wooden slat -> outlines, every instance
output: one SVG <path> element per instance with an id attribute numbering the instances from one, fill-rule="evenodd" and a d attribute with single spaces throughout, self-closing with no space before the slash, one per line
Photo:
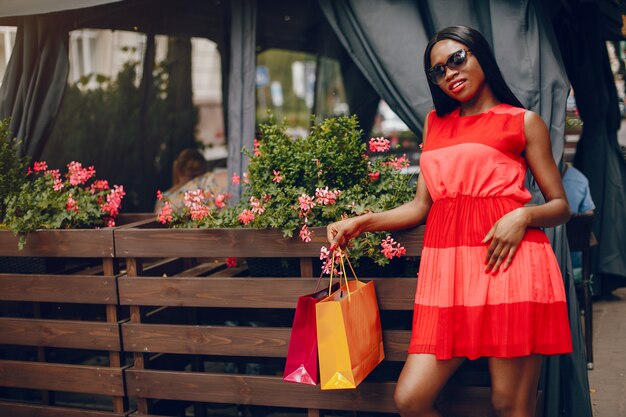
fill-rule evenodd
<path id="1" fill-rule="evenodd" d="M 4 360 L 0 360 L 0 386 L 11 387 L 97 394 L 112 396 L 124 396 L 124 388 L 122 372 L 122 368 L 113 368 L 88 366 L 42 363 Z"/>
<path id="2" fill-rule="evenodd" d="M 283 238 L 282 231 L 275 229 L 239 229 L 235 228 L 213 229 L 169 229 L 159 228 L 156 223 L 153 228 L 144 229 L 138 228 L 124 228 L 116 230 L 116 256 L 121 257 L 168 257 L 172 256 L 189 257 L 248 257 L 252 254 L 256 257 L 318 257 L 321 246 L 328 245 L 325 228 L 321 227 L 311 228 L 313 233 L 312 242 L 306 243 L 295 237 L 291 239 Z M 407 256 L 420 256 L 423 238 L 423 226 L 412 230 L 393 233 L 397 240 L 407 249 Z"/>
<path id="3" fill-rule="evenodd" d="M 364 411 L 390 413 L 397 413 L 393 398 L 395 382 L 364 382 L 355 389 L 343 390 L 320 390 L 319 386 L 314 386 L 284 382 L 281 377 L 218 374 L 143 370 L 129 369 L 127 373 L 127 387 L 131 396 L 172 400 L 195 401 L 303 408 Z M 437 402 L 438 407 L 446 417 L 458 417 L 471 415 L 473 417 L 495 417 L 490 401 L 490 389 L 482 387 L 468 387 L 454 386 L 445 389 Z M 181 389 L 172 389 L 173 385 Z"/>
<path id="4" fill-rule="evenodd" d="M 367 410 L 375 412 L 397 412 L 393 400 L 394 383 L 363 383 L 356 390 L 322 391 L 318 386 L 314 386 L 284 382 L 281 377 L 259 376 L 247 376 L 220 374 L 139 370 L 130 369 L 125 373 L 129 395 L 144 398 L 158 398 L 162 399 L 262 405 L 269 406 L 347 410 Z"/>
<path id="5" fill-rule="evenodd" d="M 0 415 L 10 417 L 124 417 L 126 414 L 91 410 L 81 410 L 73 408 L 44 406 L 40 405 L 15 403 L 0 401 Z"/>
<path id="6" fill-rule="evenodd" d="M 58 275 L 28 275 L 0 274 L 0 300 L 21 301 L 56 302 L 95 304 L 117 304 L 116 278 L 111 276 L 82 276 L 74 275 L 70 276 Z"/>
<path id="7" fill-rule="evenodd" d="M 185 270 L 175 275 L 175 277 L 198 277 L 210 275 L 221 270 L 226 268 L 225 262 L 206 262 Z"/>
<path id="8" fill-rule="evenodd" d="M 118 325 L 114 323 L 79 321 L 47 320 L 37 319 L 8 318 L 0 318 L 0 341 L 5 344 L 53 347 L 116 351 L 120 349 L 120 338 Z"/>
<path id="9" fill-rule="evenodd" d="M 193 354 L 236 356 L 276 357 L 286 357 L 291 328 L 251 327 L 202 326 L 154 324 L 145 324 L 123 323 L 122 330 L 125 350 L 131 352 Z M 391 361 L 405 361 L 410 337 L 410 331 L 385 331 L 383 335 L 386 360 Z"/>
<path id="10" fill-rule="evenodd" d="M 165 278 L 143 277 L 120 277 L 118 281 L 120 301 L 121 305 L 160 306 L 232 307 L 237 308 L 295 308 L 297 297 L 314 291 L 318 280 L 314 278 L 248 278 L 244 277 L 232 278 Z M 381 310 L 413 310 L 416 282 L 415 278 L 379 278 L 374 281 Z"/>
<path id="11" fill-rule="evenodd" d="M 42 230 L 34 232 L 28 234 L 26 244 L 23 250 L 18 250 L 18 242 L 19 238 L 10 231 L 0 230 L 0 256 L 14 256 L 67 257 L 114 257 L 113 229 L 108 228 L 88 230 L 75 229 L 59 230 Z"/>

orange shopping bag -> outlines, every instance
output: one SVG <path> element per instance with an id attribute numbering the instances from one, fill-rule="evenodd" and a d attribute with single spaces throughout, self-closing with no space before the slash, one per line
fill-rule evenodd
<path id="1" fill-rule="evenodd" d="M 342 256 L 341 265 L 346 283 L 333 293 L 316 304 L 317 332 L 319 364 L 320 370 L 320 384 L 322 390 L 356 388 L 365 378 L 384 358 L 384 354 L 379 310 L 373 280 L 366 283 L 358 280 L 355 274 L 355 279 L 348 282 Z"/>

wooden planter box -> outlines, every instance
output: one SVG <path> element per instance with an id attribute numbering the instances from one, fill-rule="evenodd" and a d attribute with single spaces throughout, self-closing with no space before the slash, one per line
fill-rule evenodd
<path id="1" fill-rule="evenodd" d="M 40 230 L 28 234 L 26 245 L 23 250 L 19 250 L 18 245 L 19 238 L 12 231 L 0 230 L 0 256 L 31 257 L 61 257 L 84 258 L 112 258 L 116 255 L 113 240 L 113 231 L 119 228 L 131 226 L 154 218 L 153 214 L 121 214 L 116 220 L 117 226 L 112 228 L 88 229 Z"/>
<path id="2" fill-rule="evenodd" d="M 115 234 L 116 253 L 118 257 L 132 258 L 177 256 L 182 257 L 294 257 L 319 257 L 321 246 L 328 246 L 325 227 L 312 227 L 312 242 L 306 243 L 296 237 L 290 239 L 284 237 L 279 229 L 257 229 L 235 228 L 211 229 L 171 229 L 161 225 L 157 222 L 146 222 L 133 227 L 120 228 Z M 393 234 L 407 250 L 407 256 L 417 256 L 421 254 L 423 238 L 423 226 L 412 230 Z"/>

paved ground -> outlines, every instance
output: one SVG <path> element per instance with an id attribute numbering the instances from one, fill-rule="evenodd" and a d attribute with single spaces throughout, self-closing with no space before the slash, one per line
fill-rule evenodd
<path id="1" fill-rule="evenodd" d="M 614 299 L 607 301 L 596 301 L 593 306 L 594 338 L 594 363 L 595 369 L 588 373 L 594 417 L 626 417 L 626 287 L 614 291 Z"/>
<path id="2" fill-rule="evenodd" d="M 626 417 L 626 287 L 614 291 L 615 298 L 611 300 L 595 301 L 593 306 L 594 338 L 594 361 L 595 369 L 588 373 L 594 417 Z M 618 140 L 621 146 L 626 146 L 626 119 L 623 119 L 621 128 L 618 132 Z"/>

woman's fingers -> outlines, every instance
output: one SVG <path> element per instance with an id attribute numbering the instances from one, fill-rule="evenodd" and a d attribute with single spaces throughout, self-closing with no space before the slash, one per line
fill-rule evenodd
<path id="1" fill-rule="evenodd" d="M 330 245 L 330 249 L 331 251 L 335 249 L 338 245 L 339 241 L 341 238 L 343 233 L 339 230 L 336 223 L 333 223 L 327 226 L 327 240 L 329 241 Z"/>
<path id="2" fill-rule="evenodd" d="M 331 223 L 327 228 L 327 238 L 330 244 L 330 251 L 334 250 L 338 247 L 345 248 L 350 238 L 346 225 L 341 222 Z"/>
<path id="3" fill-rule="evenodd" d="M 518 246 L 518 245 L 503 244 L 501 243 L 496 246 L 493 250 L 489 249 L 487 265 L 485 272 L 491 273 L 496 272 L 500 269 L 501 265 L 504 272 L 511 264 Z"/>
<path id="4" fill-rule="evenodd" d="M 506 261 L 504 265 L 504 269 L 502 270 L 506 271 L 509 267 L 511 265 L 512 261 L 517 249 L 517 245 L 510 247 L 509 252 Z"/>
<path id="5" fill-rule="evenodd" d="M 482 243 L 487 243 L 488 241 L 492 239 L 494 233 L 495 233 L 496 226 L 495 223 L 484 238 L 483 237 Z"/>
<path id="6" fill-rule="evenodd" d="M 495 263 L 491 269 L 491 272 L 495 272 L 499 269 L 501 264 L 504 262 L 507 257 L 509 251 L 507 247 L 503 247 L 495 257 Z"/>
<path id="7" fill-rule="evenodd" d="M 489 272 L 496 262 L 499 254 L 502 249 L 500 243 L 494 240 L 492 240 L 491 244 L 487 252 L 487 257 L 485 261 L 487 265 L 485 271 Z"/>

